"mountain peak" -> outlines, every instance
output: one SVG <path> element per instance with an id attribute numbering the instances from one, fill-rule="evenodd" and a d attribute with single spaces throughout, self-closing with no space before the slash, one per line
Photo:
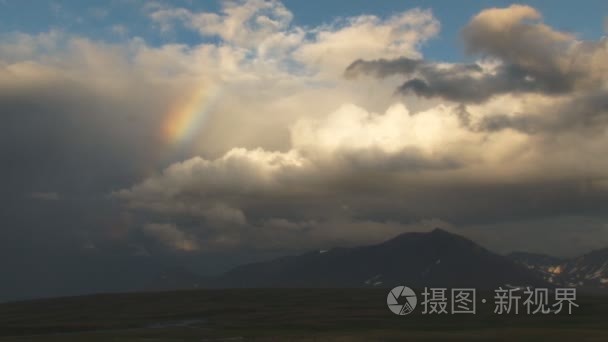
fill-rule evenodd
<path id="1" fill-rule="evenodd" d="M 507 258 L 488 251 L 467 238 L 437 228 L 426 232 L 406 232 L 380 244 L 341 249 L 340 252 L 307 254 L 239 267 L 219 277 L 215 286 L 222 287 L 358 287 L 377 286 L 390 287 L 405 283 L 415 287 L 433 286 L 452 287 L 474 287 L 490 289 L 507 284 L 545 285 L 544 281 L 533 272 Z"/>
<path id="2" fill-rule="evenodd" d="M 435 228 L 429 233 L 434 234 L 451 234 L 445 230 L 438 227 Z"/>
<path id="3" fill-rule="evenodd" d="M 441 228 L 435 228 L 429 232 L 425 233 L 423 233 L 429 237 L 429 238 L 434 239 L 447 239 L 458 240 L 462 240 L 471 241 L 468 238 L 458 234 L 453 233 Z"/>
<path id="4" fill-rule="evenodd" d="M 443 229 L 439 228 L 434 228 L 433 230 L 424 232 L 405 232 L 398 235 L 391 239 L 381 243 L 381 245 L 400 244 L 404 242 L 408 242 L 412 239 L 422 239 L 427 241 L 442 240 L 446 239 L 467 240 L 467 239 L 459 235 L 451 233 Z"/>

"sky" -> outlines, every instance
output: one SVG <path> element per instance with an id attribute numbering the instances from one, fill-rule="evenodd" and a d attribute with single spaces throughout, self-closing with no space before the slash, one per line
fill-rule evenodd
<path id="1" fill-rule="evenodd" d="M 216 1 L 0 1 L 0 203 L 0 266 L 14 276 L 7 286 L 16 296 L 37 294 L 40 288 L 22 286 L 40 279 L 59 279 L 114 262 L 137 265 L 142 260 L 152 264 L 179 265 L 205 275 L 222 271 L 239 263 L 316 249 L 377 243 L 404 232 L 431 230 L 438 227 L 466 236 L 497 252 L 528 251 L 569 257 L 608 246 L 608 160 L 604 157 L 608 142 L 608 46 L 606 38 L 608 5 L 603 1 L 532 1 L 520 4 L 503 1 Z M 77 291 L 78 284 L 68 288 L 57 280 L 57 291 Z"/>

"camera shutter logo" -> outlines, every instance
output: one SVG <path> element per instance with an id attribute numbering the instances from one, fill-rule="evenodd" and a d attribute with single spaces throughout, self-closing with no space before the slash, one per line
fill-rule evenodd
<path id="1" fill-rule="evenodd" d="M 412 312 L 415 308 L 417 304 L 417 297 L 414 291 L 408 287 L 404 286 L 397 286 L 390 291 L 387 297 L 387 304 L 390 310 L 394 313 L 398 315 L 406 315 Z"/>

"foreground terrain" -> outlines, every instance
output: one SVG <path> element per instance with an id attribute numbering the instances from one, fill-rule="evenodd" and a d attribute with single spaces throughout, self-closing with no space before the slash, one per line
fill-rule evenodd
<path id="1" fill-rule="evenodd" d="M 478 313 L 474 315 L 429 316 L 420 314 L 420 306 L 409 316 L 395 316 L 386 307 L 387 289 L 234 289 L 230 290 L 205 290 L 153 293 L 109 294 L 0 304 L 0 341 L 224 341 L 259 340 L 326 341 L 401 340 L 408 338 L 415 340 L 538 340 L 542 337 L 558 340 L 605 341 L 608 337 L 608 297 L 580 297 L 576 302 L 581 306 L 571 315 L 528 316 L 524 314 L 505 316 L 493 314 L 492 293 L 478 293 L 478 298 L 488 298 L 488 304 L 478 304 Z"/>

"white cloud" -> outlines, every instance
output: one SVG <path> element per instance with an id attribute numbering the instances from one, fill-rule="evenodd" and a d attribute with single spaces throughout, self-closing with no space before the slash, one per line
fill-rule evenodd
<path id="1" fill-rule="evenodd" d="M 217 159 L 193 158 L 170 166 L 157 176 L 149 178 L 131 188 L 118 191 L 115 196 L 124 199 L 134 208 L 142 208 L 163 213 L 179 213 L 210 218 L 218 214 L 227 220 L 242 224 L 246 222 L 244 210 L 256 210 L 271 217 L 276 214 L 277 202 L 292 197 L 304 207 L 325 197 L 344 191 L 340 182 L 350 178 L 361 178 L 360 185 L 367 184 L 374 194 L 385 186 L 376 187 L 374 179 L 364 179 L 369 172 L 374 172 L 374 178 L 389 180 L 395 188 L 383 194 L 387 199 L 400 196 L 399 188 L 408 186 L 411 181 L 434 182 L 469 183 L 468 174 L 485 175 L 494 181 L 502 181 L 506 172 L 512 177 L 525 177 L 525 172 L 516 171 L 520 163 L 512 155 L 530 140 L 515 132 L 507 132 L 491 135 L 470 131 L 461 125 L 452 108 L 441 105 L 424 112 L 411 114 L 402 103 L 392 106 L 383 114 L 371 113 L 350 103 L 319 119 L 303 118 L 291 127 L 291 145 L 287 151 L 269 151 L 262 149 L 233 148 Z M 487 170 L 502 169 L 493 176 Z M 355 194 L 343 195 L 347 199 Z"/>
<path id="2" fill-rule="evenodd" d="M 437 34 L 440 26 L 430 11 L 414 9 L 406 12 L 396 14 L 384 20 L 372 15 L 365 15 L 346 19 L 337 23 L 316 28 L 313 32 L 314 38 L 301 45 L 294 53 L 295 58 L 303 63 L 321 68 L 326 72 L 341 74 L 346 67 L 356 59 L 394 58 L 402 56 L 414 58 L 420 58 L 419 45 Z"/>
<path id="3" fill-rule="evenodd" d="M 198 31 L 201 35 L 210 36 L 219 36 L 227 43 L 242 47 L 253 48 L 271 39 L 275 39 L 287 29 L 293 17 L 292 13 L 281 3 L 277 1 L 252 0 L 233 2 L 224 2 L 221 14 L 206 12 L 195 13 L 183 8 L 153 8 L 149 15 L 152 19 L 160 24 L 163 30 L 170 30 L 174 22 L 178 21 L 188 27 Z"/>
<path id="4" fill-rule="evenodd" d="M 356 150 L 375 149 L 387 153 L 398 153 L 407 148 L 417 149 L 429 156 L 440 154 L 440 150 L 462 138 L 466 141 L 465 135 L 473 136 L 470 132 L 460 126 L 458 118 L 450 113 L 450 107 L 439 106 L 414 115 L 400 102 L 387 109 L 384 114 L 370 113 L 364 109 L 350 104 L 344 105 L 321 120 L 315 120 L 304 118 L 297 122 L 292 129 L 292 143 L 295 148 L 302 149 L 310 148 L 324 152 L 334 153 L 340 150 Z"/>
<path id="5" fill-rule="evenodd" d="M 152 9 L 149 15 L 155 22 L 159 23 L 162 30 L 169 30 L 176 22 L 195 30 L 204 36 L 220 36 L 225 43 L 253 52 L 256 57 L 285 63 L 289 61 L 301 63 L 312 70 L 338 75 L 354 60 L 360 58 L 389 58 L 401 56 L 420 57 L 419 45 L 437 34 L 440 26 L 430 11 L 415 9 L 396 14 L 386 19 L 370 15 L 344 18 L 331 24 L 310 28 L 300 27 L 292 25 L 293 14 L 279 1 L 247 0 L 236 2 L 224 2 L 221 14 L 205 12 L 196 13 L 184 8 L 161 7 Z"/>

